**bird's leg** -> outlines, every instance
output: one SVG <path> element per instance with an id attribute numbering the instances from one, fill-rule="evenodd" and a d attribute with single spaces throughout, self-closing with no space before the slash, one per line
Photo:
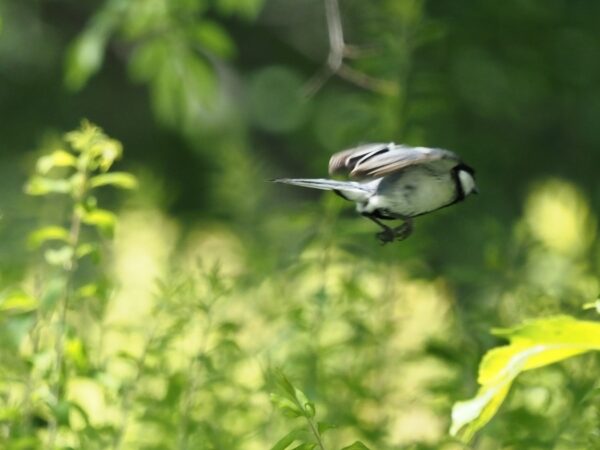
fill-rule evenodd
<path id="1" fill-rule="evenodd" d="M 395 228 L 391 228 L 376 217 L 370 214 L 362 214 L 380 226 L 383 230 L 375 235 L 383 245 L 384 244 L 391 242 L 397 239 L 402 240 L 409 236 L 412 231 L 412 224 L 408 219 L 404 219 L 405 221 L 403 224 Z"/>
<path id="2" fill-rule="evenodd" d="M 403 240 L 409 237 L 412 233 L 413 229 L 412 220 L 409 218 L 403 218 L 404 222 L 400 226 L 396 227 L 392 230 L 394 233 L 396 240 Z"/>

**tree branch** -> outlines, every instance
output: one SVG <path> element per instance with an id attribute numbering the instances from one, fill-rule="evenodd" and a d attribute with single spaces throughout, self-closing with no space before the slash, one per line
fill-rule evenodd
<path id="1" fill-rule="evenodd" d="M 327 26 L 329 39 L 329 53 L 325 64 L 306 84 L 304 89 L 305 95 L 309 97 L 315 95 L 332 76 L 337 75 L 346 80 L 364 89 L 370 90 L 382 94 L 397 95 L 397 88 L 394 82 L 377 79 L 352 68 L 344 63 L 344 58 L 355 56 L 354 48 L 345 44 L 339 4 L 339 0 L 324 0 Z"/>

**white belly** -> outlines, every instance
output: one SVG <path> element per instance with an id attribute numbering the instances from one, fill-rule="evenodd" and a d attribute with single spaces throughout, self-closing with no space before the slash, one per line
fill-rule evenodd
<path id="1" fill-rule="evenodd" d="M 457 196 L 456 185 L 450 173 L 440 174 L 434 174 L 422 169 L 418 169 L 392 176 L 382 181 L 378 190 L 368 201 L 359 208 L 363 212 L 373 212 L 378 209 L 385 210 L 395 215 L 410 217 L 420 215 L 448 205 L 455 201 Z"/>

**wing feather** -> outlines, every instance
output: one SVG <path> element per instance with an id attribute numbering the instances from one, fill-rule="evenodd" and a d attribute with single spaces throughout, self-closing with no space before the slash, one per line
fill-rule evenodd
<path id="1" fill-rule="evenodd" d="M 330 159 L 329 168 L 330 174 L 343 171 L 354 177 L 362 178 L 371 177 L 381 177 L 408 167 L 418 165 L 427 165 L 434 170 L 449 170 L 461 161 L 455 153 L 447 150 L 423 147 L 411 147 L 399 145 L 378 143 L 380 144 L 369 144 L 335 153 Z"/>

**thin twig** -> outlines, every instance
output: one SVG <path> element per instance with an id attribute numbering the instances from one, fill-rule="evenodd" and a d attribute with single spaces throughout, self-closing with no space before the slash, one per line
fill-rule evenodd
<path id="1" fill-rule="evenodd" d="M 382 94 L 397 95 L 397 88 L 393 82 L 378 79 L 351 68 L 344 63 L 344 57 L 357 57 L 353 47 L 347 46 L 344 40 L 344 37 L 339 6 L 339 0 L 324 0 L 325 4 L 326 20 L 329 39 L 329 52 L 326 62 L 323 66 L 305 85 L 304 90 L 304 94 L 308 97 L 315 95 L 332 76 L 337 75 L 346 80 L 364 89 Z"/>

